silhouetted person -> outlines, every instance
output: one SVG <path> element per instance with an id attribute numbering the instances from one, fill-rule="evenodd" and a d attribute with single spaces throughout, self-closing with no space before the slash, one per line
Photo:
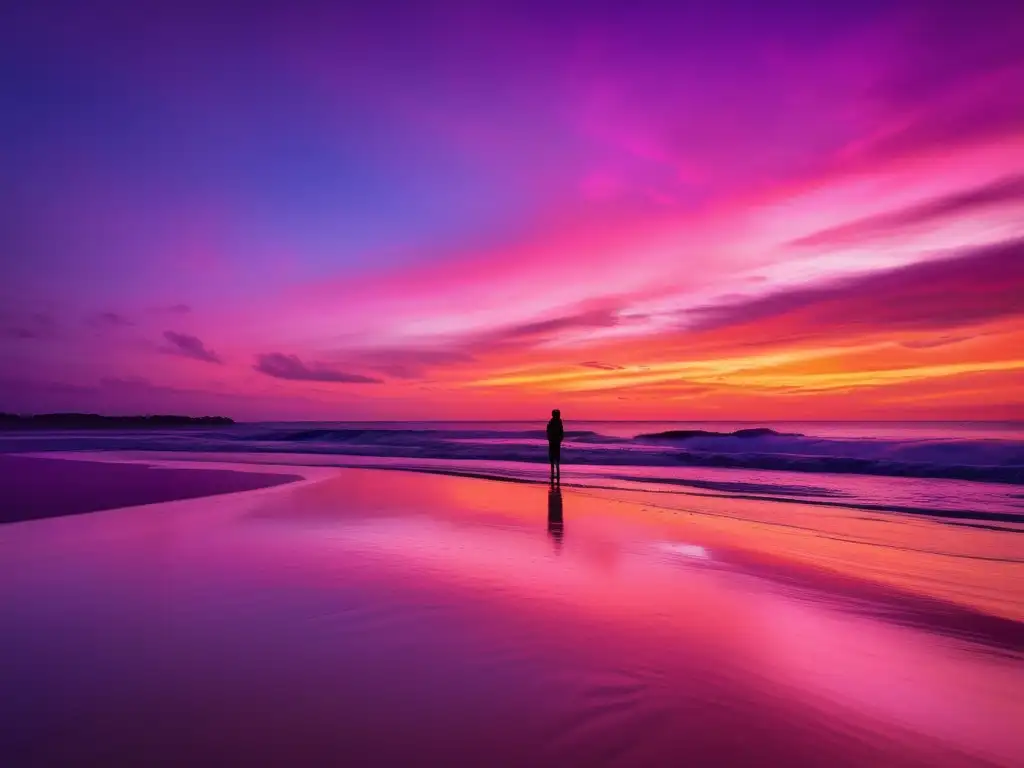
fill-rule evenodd
<path id="1" fill-rule="evenodd" d="M 562 497 L 560 489 L 556 487 L 550 487 L 548 495 L 548 531 L 554 541 L 556 550 L 560 550 L 564 531 Z"/>
<path id="2" fill-rule="evenodd" d="M 564 437 L 564 429 L 559 410 L 555 408 L 552 412 L 552 417 L 547 424 L 546 431 L 549 451 L 550 475 L 552 484 L 556 482 L 560 483 L 560 450 L 562 441 Z"/>

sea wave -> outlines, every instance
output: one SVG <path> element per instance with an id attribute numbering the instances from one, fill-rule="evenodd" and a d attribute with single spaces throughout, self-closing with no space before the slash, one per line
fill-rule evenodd
<path id="1" fill-rule="evenodd" d="M 822 438 L 776 431 L 767 427 L 725 432 L 689 430 L 636 435 L 633 439 L 614 437 L 591 431 L 567 431 L 561 459 L 567 464 L 621 466 L 690 466 L 781 471 L 953 479 L 1024 484 L 1024 443 L 1004 440 L 964 439 L 895 440 Z M 461 460 L 470 459 L 546 463 L 543 430 L 367 429 L 318 429 L 270 432 L 254 437 L 259 442 L 273 444 L 279 449 L 301 442 L 304 451 L 360 455 Z"/>
<path id="2" fill-rule="evenodd" d="M 659 467 L 693 467 L 921 478 L 938 478 L 1024 485 L 1024 441 L 1001 439 L 933 438 L 921 439 L 837 438 L 780 432 L 766 427 L 725 432 L 678 430 L 627 437 L 605 435 L 594 431 L 568 431 L 561 455 L 564 465 Z M 547 463 L 543 429 L 396 428 L 276 425 L 238 425 L 224 428 L 78 433 L 8 435 L 0 436 L 0 450 L 141 450 L 285 452 L 450 460 L 482 460 L 531 463 Z"/>
<path id="3" fill-rule="evenodd" d="M 248 436 L 249 439 L 304 443 L 315 442 L 397 445 L 419 445 L 433 441 L 479 441 L 546 440 L 545 430 L 479 430 L 457 429 L 335 428 L 312 428 L 296 430 L 275 430 Z M 602 435 L 592 431 L 569 431 L 564 432 L 567 440 L 577 442 L 616 442 L 622 439 Z"/>

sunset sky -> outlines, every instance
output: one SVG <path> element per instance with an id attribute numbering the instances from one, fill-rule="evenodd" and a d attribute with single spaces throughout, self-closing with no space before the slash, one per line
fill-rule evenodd
<path id="1" fill-rule="evenodd" d="M 175 412 L 252 419 L 539 419 L 557 405 L 568 419 L 1024 419 L 1024 5 L 1018 2 L 474 2 L 257 3 L 149 4 L 27 2 L 5 12 L 0 35 L 0 411 Z"/>

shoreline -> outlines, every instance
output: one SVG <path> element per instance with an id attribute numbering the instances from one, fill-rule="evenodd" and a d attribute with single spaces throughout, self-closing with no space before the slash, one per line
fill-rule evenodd
<path id="1" fill-rule="evenodd" d="M 1017 508 L 988 510 L 983 504 L 914 506 L 909 499 L 886 499 L 885 503 L 851 498 L 846 491 L 816 496 L 799 492 L 795 494 L 756 482 L 743 482 L 743 475 L 766 475 L 759 471 L 736 468 L 715 470 L 730 473 L 730 477 L 711 481 L 691 478 L 651 476 L 642 473 L 603 475 L 602 470 L 615 469 L 598 465 L 568 465 L 569 479 L 562 485 L 601 492 L 636 491 L 653 496 L 722 499 L 762 503 L 816 507 L 828 513 L 832 510 L 909 515 L 960 527 L 1005 532 L 1024 532 L 1024 515 Z M 361 468 L 451 476 L 518 484 L 547 485 L 546 464 L 485 459 L 457 460 L 411 457 L 313 453 L 301 451 L 175 451 L 146 449 L 106 450 L 84 449 L 75 451 L 26 452 L 18 454 L 29 457 L 83 459 L 116 462 L 178 462 L 241 466 L 293 466 L 305 469 L 323 468 L 346 469 Z M 962 496 L 964 489 L 994 485 L 954 479 L 926 479 L 946 485 L 947 494 Z M 816 477 L 844 483 L 866 479 L 850 475 L 821 472 Z M 707 470 L 703 467 L 679 466 L 672 470 L 700 473 Z M 915 478 L 869 478 L 883 482 L 915 482 Z M 771 472 L 774 482 L 786 472 Z M 1018 486 L 993 484 L 1011 491 Z"/>

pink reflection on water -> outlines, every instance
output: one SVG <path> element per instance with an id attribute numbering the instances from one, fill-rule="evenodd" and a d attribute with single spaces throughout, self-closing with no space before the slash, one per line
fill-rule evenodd
<path id="1" fill-rule="evenodd" d="M 638 515 L 634 507 L 561 489 L 559 497 L 542 487 L 392 472 L 344 469 L 334 478 L 306 485 L 0 528 L 0 604 L 8 631 L 0 639 L 4 696 L 0 716 L 13 727 L 5 745 L 23 757 L 183 762 L 244 760 L 426 762 L 587 765 L 693 764 L 968 765 L 985 760 L 1010 766 L 1024 754 L 1016 727 L 1024 682 L 1016 622 L 972 641 L 950 633 L 946 603 L 914 604 L 914 596 L 841 581 L 810 565 L 758 552 L 759 527 L 721 529 Z M 901 621 L 896 597 L 915 607 L 914 622 Z M 807 537 L 804 546 L 828 549 L 835 544 Z"/>

